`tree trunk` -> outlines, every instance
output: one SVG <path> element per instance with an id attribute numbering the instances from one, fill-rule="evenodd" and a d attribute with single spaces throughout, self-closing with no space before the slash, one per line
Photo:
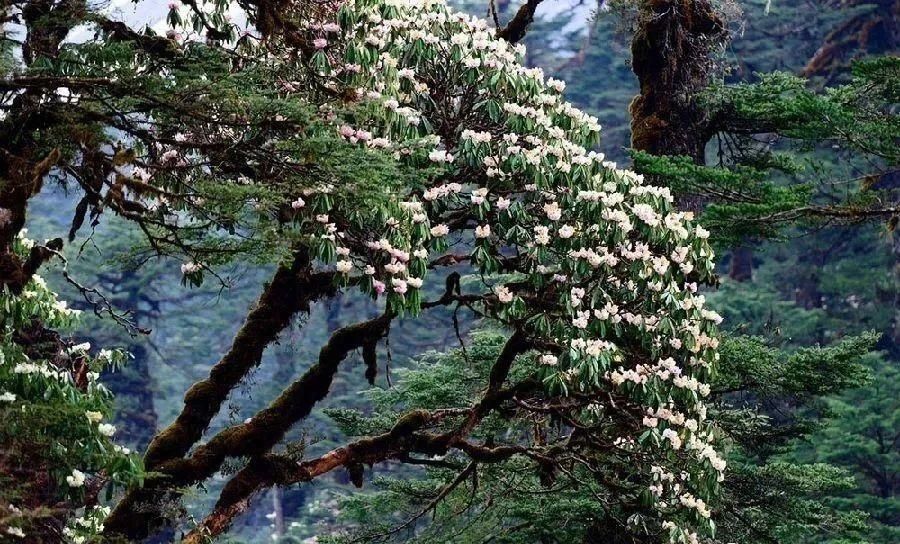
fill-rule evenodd
<path id="1" fill-rule="evenodd" d="M 644 0 L 639 7 L 638 25 L 632 41 L 632 67 L 639 81 L 640 93 L 633 99 L 629 109 L 631 114 L 632 148 L 655 155 L 684 156 L 691 158 L 696 165 L 705 164 L 705 148 L 711 136 L 707 111 L 697 101 L 698 92 L 707 87 L 712 66 L 711 51 L 722 44 L 727 36 L 724 24 L 708 0 Z M 680 209 L 698 212 L 704 207 L 704 199 L 698 195 L 685 194 L 677 196 Z"/>
<path id="2" fill-rule="evenodd" d="M 747 246 L 740 246 L 732 250 L 729 272 L 729 278 L 735 281 L 740 282 L 748 281 L 752 279 L 753 249 Z"/>
<path id="3" fill-rule="evenodd" d="M 826 37 L 824 42 L 802 71 L 802 75 L 806 77 L 820 76 L 825 78 L 827 84 L 846 76 L 849 62 L 858 57 L 886 54 L 895 54 L 900 46 L 900 0 L 846 0 L 836 9 L 845 9 L 850 14 L 848 18 L 841 21 Z M 871 8 L 861 10 L 862 5 Z"/>
<path id="4" fill-rule="evenodd" d="M 646 0 L 641 2 L 637 29 L 632 41 L 633 70 L 639 80 L 640 92 L 630 104 L 632 136 L 632 147 L 656 155 L 679 155 L 691 157 L 696 164 L 705 164 L 705 147 L 710 137 L 707 112 L 697 101 L 698 92 L 707 86 L 712 65 L 710 51 L 724 42 L 726 35 L 724 24 L 708 0 Z"/>

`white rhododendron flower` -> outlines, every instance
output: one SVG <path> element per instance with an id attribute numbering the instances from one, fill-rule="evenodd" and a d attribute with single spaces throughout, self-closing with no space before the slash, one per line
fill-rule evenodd
<path id="1" fill-rule="evenodd" d="M 514 297 L 513 293 L 510 289 L 503 285 L 498 285 L 493 288 L 494 293 L 497 295 L 499 302 L 504 303 L 509 303 L 513 301 Z"/>
<path id="2" fill-rule="evenodd" d="M 181 272 L 183 275 L 187 275 L 195 273 L 201 270 L 202 266 L 196 263 L 192 262 L 188 262 L 181 265 Z"/>
<path id="3" fill-rule="evenodd" d="M 71 475 L 66 477 L 66 481 L 69 486 L 73 488 L 77 488 L 83 486 L 85 482 L 86 477 L 84 473 L 76 469 L 73 469 Z"/>
<path id="4" fill-rule="evenodd" d="M 336 270 L 341 273 L 349 273 L 353 268 L 353 263 L 348 260 L 341 260 L 336 263 Z"/>
<path id="5" fill-rule="evenodd" d="M 441 237 L 445 236 L 449 233 L 449 229 L 446 225 L 440 224 L 442 225 L 437 225 L 431 228 L 431 235 L 434 237 Z"/>
<path id="6" fill-rule="evenodd" d="M 111 424 L 105 423 L 100 423 L 98 426 L 98 432 L 103 435 L 109 437 L 113 436 L 115 434 L 116 430 L 115 426 Z"/>
<path id="7" fill-rule="evenodd" d="M 558 363 L 558 359 L 555 355 L 549 354 L 545 354 L 540 357 L 540 363 L 543 365 L 552 366 L 556 366 Z"/>

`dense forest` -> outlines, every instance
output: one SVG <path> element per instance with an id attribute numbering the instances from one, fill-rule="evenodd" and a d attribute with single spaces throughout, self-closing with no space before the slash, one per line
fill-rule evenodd
<path id="1" fill-rule="evenodd" d="M 900 72 L 900 0 L 193 0 L 96 3 L 83 0 L 0 0 L 0 542 L 91 544 L 128 542 L 565 544 L 900 543 Z"/>

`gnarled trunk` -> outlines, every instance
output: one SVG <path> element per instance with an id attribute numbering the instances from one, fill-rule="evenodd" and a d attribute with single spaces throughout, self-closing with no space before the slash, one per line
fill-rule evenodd
<path id="1" fill-rule="evenodd" d="M 710 54 L 712 50 L 722 44 L 726 36 L 724 23 L 707 0 L 647 0 L 641 3 L 637 28 L 632 41 L 633 69 L 638 78 L 640 91 L 630 105 L 633 148 L 656 155 L 681 155 L 690 157 L 698 164 L 705 164 L 705 146 L 710 138 L 707 111 L 697 102 L 698 92 L 707 86 L 712 62 Z"/>

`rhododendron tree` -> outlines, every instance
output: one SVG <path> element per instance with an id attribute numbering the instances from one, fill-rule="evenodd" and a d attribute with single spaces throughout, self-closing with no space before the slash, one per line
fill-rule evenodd
<path id="1" fill-rule="evenodd" d="M 0 331 L 0 441 L 4 445 L 0 452 L 0 515 L 4 521 L 3 536 L 8 541 L 38 542 L 64 538 L 74 542 L 86 542 L 102 531 L 102 522 L 110 509 L 97 506 L 97 495 L 105 486 L 114 489 L 136 483 L 141 476 L 139 460 L 128 449 L 112 442 L 116 428 L 103 420 L 110 412 L 110 394 L 98 380 L 100 369 L 121 364 L 127 355 L 123 352 L 105 349 L 95 350 L 88 344 L 78 344 L 49 329 L 71 329 L 80 314 L 57 296 L 40 276 L 34 275 L 20 294 L 4 291 L 1 296 L 4 317 Z M 21 232 L 12 249 L 25 256 L 36 244 Z"/>
<path id="2" fill-rule="evenodd" d="M 238 37 L 221 3 L 173 6 L 169 22 L 189 21 L 204 35 L 142 35 L 95 15 L 86 20 L 107 37 L 100 55 L 95 44 L 27 43 L 26 62 L 44 53 L 60 70 L 73 64 L 88 72 L 61 94 L 52 75 L 21 76 L 25 90 L 4 123 L 25 123 L 10 152 L 34 163 L 28 173 L 8 160 L 0 174 L 77 184 L 84 192 L 71 229 L 74 238 L 89 212 L 93 222 L 112 211 L 133 222 L 145 236 L 149 254 L 179 257 L 185 286 L 220 280 L 224 265 L 243 262 L 277 263 L 277 269 L 227 351 L 187 393 L 179 417 L 155 436 L 144 457 L 148 478 L 125 494 L 104 524 L 108 538 L 140 539 L 163 526 L 184 489 L 217 475 L 229 459 L 245 460 L 225 486 L 214 509 L 185 539 L 193 543 L 223 533 L 262 488 L 309 481 L 336 469 L 346 469 L 355 485 L 363 485 L 363 465 L 387 461 L 415 462 L 438 455 L 463 455 L 473 467 L 515 459 L 546 475 L 546 482 L 587 476 L 605 492 L 595 501 L 596 515 L 623 533 L 690 543 L 715 530 L 711 517 L 726 464 L 715 448 L 716 428 L 703 403 L 717 358 L 719 315 L 707 308 L 700 287 L 713 279 L 709 233 L 676 208 L 671 193 L 616 165 L 597 152 L 600 124 L 561 98 L 564 84 L 520 63 L 524 49 L 512 43 L 521 32 L 511 27 L 498 31 L 437 1 L 242 3 L 255 29 Z M 377 346 L 400 316 L 412 318 L 446 305 L 471 313 L 505 333 L 473 398 L 456 406 L 413 408 L 371 433 L 319 457 L 298 457 L 297 448 L 279 449 L 282 438 L 326 396 L 342 360 L 361 348 L 370 381 L 377 371 Z M 360 290 L 371 298 L 380 316 L 336 330 L 307 371 L 258 414 L 203 440 L 204 433 L 229 396 L 259 362 L 263 352 L 296 315 L 343 290 Z M 28 200 L 40 190 L 40 182 L 5 187 L 0 205 L 9 212 L 0 232 L 8 241 L 23 225 Z M 6 286 L 17 294 L 54 252 L 41 245 L 33 259 L 5 258 Z M 63 112 L 85 127 L 74 147 L 59 132 L 42 131 L 32 115 L 49 110 Z M 533 423 L 535 430 L 501 434 L 491 424 L 497 418 Z M 536 4 L 529 2 L 512 22 L 528 20 Z"/>

